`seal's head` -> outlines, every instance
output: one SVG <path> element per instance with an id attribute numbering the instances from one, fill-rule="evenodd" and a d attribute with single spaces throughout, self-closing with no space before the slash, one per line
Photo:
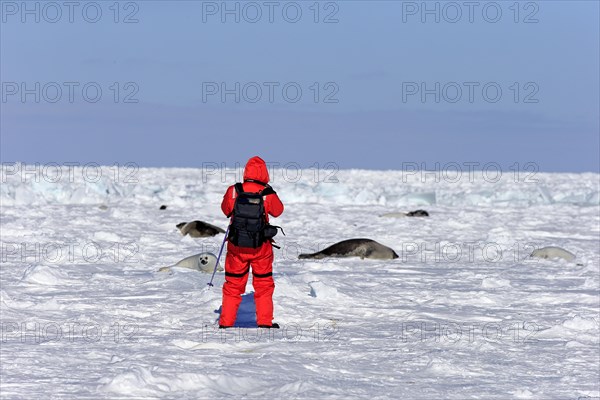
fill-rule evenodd
<path id="1" fill-rule="evenodd" d="M 205 265 L 209 264 L 209 256 L 213 254 L 208 253 L 204 253 L 199 256 L 199 262 L 201 265 Z"/>

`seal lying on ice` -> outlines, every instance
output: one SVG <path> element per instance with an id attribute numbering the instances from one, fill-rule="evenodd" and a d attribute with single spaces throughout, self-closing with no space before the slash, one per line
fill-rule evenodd
<path id="1" fill-rule="evenodd" d="M 298 259 L 321 259 L 327 257 L 359 257 L 362 259 L 366 258 L 371 259 L 386 260 L 398 258 L 398 256 L 394 250 L 375 241 L 370 239 L 358 238 L 360 239 L 350 239 L 332 245 L 319 252 L 311 254 L 300 254 Z"/>
<path id="2" fill-rule="evenodd" d="M 193 238 L 206 237 L 211 237 L 216 235 L 220 233 L 225 233 L 224 230 L 211 224 L 201 221 L 196 220 L 191 222 L 183 222 L 176 225 L 182 234 L 184 236 L 188 234 Z"/>
<path id="3" fill-rule="evenodd" d="M 553 246 L 549 246 L 534 250 L 529 257 L 547 259 L 558 258 L 563 259 L 569 262 L 575 261 L 576 255 L 560 247 Z"/>
<path id="4" fill-rule="evenodd" d="M 189 269 L 196 270 L 201 272 L 212 273 L 217 262 L 217 257 L 211 253 L 206 252 L 187 257 L 172 266 L 160 268 L 158 272 L 170 272 L 172 267 L 188 268 Z M 223 269 L 220 265 L 217 270 L 222 271 Z"/>
<path id="5" fill-rule="evenodd" d="M 430 215 L 427 211 L 419 209 L 420 210 L 411 211 L 407 213 L 400 212 L 396 212 L 388 213 L 380 215 L 380 217 L 400 218 L 403 217 L 427 217 Z"/>

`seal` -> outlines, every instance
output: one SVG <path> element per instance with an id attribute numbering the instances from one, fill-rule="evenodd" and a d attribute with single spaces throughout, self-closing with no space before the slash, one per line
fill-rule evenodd
<path id="1" fill-rule="evenodd" d="M 167 267 L 160 268 L 158 272 L 170 272 L 173 267 L 186 268 L 198 271 L 200 272 L 211 273 L 214 271 L 215 266 L 217 262 L 217 257 L 213 253 L 205 252 L 186 257 L 175 264 Z M 222 271 L 223 269 L 220 265 L 217 270 Z"/>
<path id="2" fill-rule="evenodd" d="M 560 247 L 552 246 L 548 246 L 538 249 L 534 250 L 529 257 L 536 258 L 549 259 L 558 258 L 570 262 L 575 261 L 576 255 Z"/>
<path id="3" fill-rule="evenodd" d="M 409 217 L 427 217 L 430 215 L 427 211 L 419 209 L 420 210 L 411 211 L 407 213 L 400 212 L 396 212 L 388 213 L 380 215 L 380 217 L 396 218 Z"/>
<path id="4" fill-rule="evenodd" d="M 429 213 L 427 211 L 419 209 L 419 210 L 412 211 L 407 213 L 406 216 L 409 217 L 428 217 L 429 215 Z"/>
<path id="5" fill-rule="evenodd" d="M 177 228 L 179 229 L 183 236 L 188 235 L 194 238 L 206 237 L 210 237 L 215 236 L 220 233 L 226 233 L 223 229 L 208 223 L 201 221 L 196 220 L 191 222 L 183 222 L 176 225 Z"/>
<path id="6" fill-rule="evenodd" d="M 334 244 L 319 252 L 311 254 L 300 254 L 298 259 L 321 259 L 327 257 L 337 257 L 341 258 L 348 257 L 359 257 L 362 259 L 371 259 L 386 260 L 395 259 L 399 257 L 394 250 L 371 239 L 358 238 L 356 239 L 350 239 Z"/>

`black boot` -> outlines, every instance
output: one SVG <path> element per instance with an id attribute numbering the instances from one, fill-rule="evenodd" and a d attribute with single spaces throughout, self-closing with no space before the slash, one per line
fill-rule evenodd
<path id="1" fill-rule="evenodd" d="M 273 325 L 258 325 L 259 328 L 276 329 L 278 329 L 281 327 L 276 323 L 271 324 Z"/>
<path id="2" fill-rule="evenodd" d="M 224 329 L 233 328 L 233 326 L 229 326 L 219 325 L 219 329 Z"/>

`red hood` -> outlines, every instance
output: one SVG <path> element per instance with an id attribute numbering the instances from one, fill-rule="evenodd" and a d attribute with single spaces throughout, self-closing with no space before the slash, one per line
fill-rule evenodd
<path id="1" fill-rule="evenodd" d="M 251 179 L 259 181 L 265 183 L 265 184 L 269 182 L 269 176 L 265 161 L 259 157 L 256 156 L 249 159 L 245 167 L 244 174 L 243 176 L 244 180 Z"/>

